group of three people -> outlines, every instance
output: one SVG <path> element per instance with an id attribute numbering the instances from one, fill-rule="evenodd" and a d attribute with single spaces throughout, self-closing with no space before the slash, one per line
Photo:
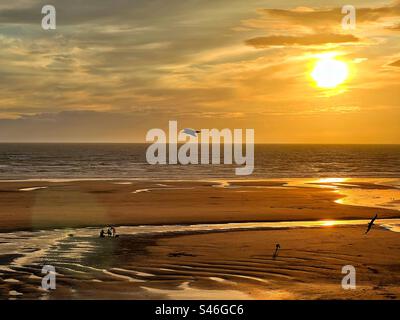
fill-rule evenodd
<path id="1" fill-rule="evenodd" d="M 100 237 L 103 238 L 106 236 L 107 233 L 108 237 L 117 237 L 116 230 L 114 227 L 110 226 L 109 226 L 106 233 L 104 230 L 105 229 L 101 229 L 100 233 Z"/>

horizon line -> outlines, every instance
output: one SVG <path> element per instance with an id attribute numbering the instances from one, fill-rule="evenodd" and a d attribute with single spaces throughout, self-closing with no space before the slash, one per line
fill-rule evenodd
<path id="1" fill-rule="evenodd" d="M 313 143 L 301 142 L 297 143 L 285 142 L 258 142 L 253 145 L 380 145 L 395 146 L 400 145 L 400 143 L 317 143 Z M 76 142 L 70 141 L 72 142 L 20 142 L 22 141 L 12 142 L 14 141 L 6 142 L 0 141 L 0 144 L 111 144 L 120 144 L 120 145 L 124 144 L 128 145 L 129 144 L 138 144 L 149 145 L 154 143 L 148 142 L 92 142 L 88 141 Z M 185 142 L 179 142 L 178 144 L 185 144 Z M 171 143 L 165 143 L 168 145 Z M 241 143 L 244 144 L 246 143 Z"/>

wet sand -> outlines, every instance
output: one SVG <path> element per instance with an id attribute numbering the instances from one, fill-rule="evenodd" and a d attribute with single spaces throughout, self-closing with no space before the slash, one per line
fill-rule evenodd
<path id="1" fill-rule="evenodd" d="M 0 226 L 1 230 L 0 295 L 3 299 L 397 299 L 400 295 L 400 233 L 376 226 L 365 236 L 366 225 L 333 225 L 329 222 L 314 228 L 303 227 L 261 230 L 218 231 L 202 230 L 166 233 L 167 225 L 271 221 L 295 221 L 351 219 L 368 219 L 378 212 L 380 218 L 399 218 L 399 210 L 390 209 L 400 192 L 396 187 L 364 181 L 358 185 L 356 181 L 324 183 L 310 186 L 304 183 L 279 181 L 249 182 L 193 182 L 85 181 L 49 182 L 0 182 Z M 375 190 L 376 203 L 385 207 L 379 208 L 340 203 L 341 190 Z M 132 234 L 121 227 L 121 238 L 98 239 L 96 227 L 109 224 L 142 227 L 130 227 L 144 232 Z M 53 264 L 57 270 L 57 290 L 48 292 L 40 288 L 43 264 Z M 353 265 L 357 272 L 357 289 L 348 291 L 341 288 L 342 268 L 346 265 Z M 272 257 L 277 243 L 282 246 L 276 259 Z M 36 232 L 16 230 L 43 230 Z M 160 227 L 143 227 L 150 224 Z M 54 228 L 69 228 L 64 230 L 54 230 Z M 370 199 L 367 205 L 375 205 Z M 158 228 L 164 232 L 154 232 Z"/>
<path id="2" fill-rule="evenodd" d="M 183 277 L 176 283 L 187 282 L 192 287 L 206 290 L 222 288 L 240 292 L 253 299 L 398 299 L 400 295 L 400 251 L 399 234 L 376 228 L 368 237 L 364 235 L 365 227 L 327 227 L 316 229 L 232 232 L 226 233 L 185 236 L 158 241 L 156 246 L 150 247 L 150 255 L 137 263 L 142 265 L 149 264 L 169 270 L 156 273 L 162 279 L 171 276 Z M 341 268 L 346 265 L 352 265 L 356 268 L 357 290 L 343 290 L 341 283 L 343 276 Z M 183 292 L 175 291 L 169 288 L 162 291 L 169 298 L 183 297 Z M 272 259 L 276 243 L 280 244 L 281 248 L 276 259 Z M 231 293 L 221 293 L 219 298 L 232 298 Z M 203 298 L 208 296 L 205 291 Z"/>
<path id="3" fill-rule="evenodd" d="M 144 237 L 123 236 L 119 239 L 91 239 L 94 250 L 88 251 L 84 256 L 60 260 L 60 254 L 48 253 L 43 259 L 9 270 L 2 270 L 0 290 L 2 298 L 45 299 L 251 299 L 398 299 L 400 295 L 400 234 L 375 227 L 367 237 L 363 226 L 343 226 L 309 229 L 262 230 L 191 234 Z M 40 289 L 41 266 L 45 262 L 57 266 L 57 290 L 48 292 Z M 353 265 L 356 269 L 357 290 L 344 290 L 341 285 L 343 276 L 341 272 L 344 265 Z M 273 258 L 276 242 L 282 246 L 277 256 Z"/>

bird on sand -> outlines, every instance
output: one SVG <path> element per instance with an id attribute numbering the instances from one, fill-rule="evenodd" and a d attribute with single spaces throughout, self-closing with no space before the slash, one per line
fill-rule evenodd
<path id="1" fill-rule="evenodd" d="M 375 221 L 378 217 L 377 213 L 373 219 L 372 219 L 368 225 L 368 226 L 367 230 L 365 234 L 368 234 L 374 224 Z"/>
<path id="2" fill-rule="evenodd" d="M 276 248 L 274 254 L 273 255 L 273 259 L 276 259 L 277 255 L 278 257 L 278 252 L 280 248 L 280 244 L 276 244 Z"/>

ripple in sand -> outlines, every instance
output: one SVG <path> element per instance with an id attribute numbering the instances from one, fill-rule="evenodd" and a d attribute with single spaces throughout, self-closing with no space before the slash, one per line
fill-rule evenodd
<path id="1" fill-rule="evenodd" d="M 233 283 L 230 281 L 222 278 L 216 277 L 210 277 L 207 279 L 209 279 L 213 281 L 215 281 L 219 283 Z"/>
<path id="2" fill-rule="evenodd" d="M 14 290 L 11 290 L 10 292 L 9 290 L 9 295 L 12 296 L 21 296 L 24 294 Z"/>
<path id="3" fill-rule="evenodd" d="M 116 278 L 130 282 L 146 282 L 143 280 L 137 279 L 129 276 L 123 275 L 113 272 L 107 270 L 103 270 L 103 273 L 112 277 Z"/>
<path id="4" fill-rule="evenodd" d="M 121 268 L 113 268 L 112 270 L 128 273 L 132 273 L 136 275 L 136 276 L 143 277 L 154 277 L 154 274 L 147 273 L 134 270 L 129 270 Z"/>
<path id="5" fill-rule="evenodd" d="M 177 300 L 219 300 L 249 300 L 253 298 L 251 296 L 243 292 L 236 290 L 210 290 L 195 288 L 190 286 L 190 282 L 185 282 L 179 286 L 175 290 L 151 288 L 142 286 L 141 288 L 153 294 L 158 295 L 165 295 L 168 299 Z"/>
<path id="6" fill-rule="evenodd" d="M 16 279 L 10 278 L 8 279 L 4 279 L 4 282 L 11 283 L 20 283 L 20 281 Z"/>
<path id="7" fill-rule="evenodd" d="M 134 194 L 136 194 L 146 192 L 158 191 L 169 190 L 191 190 L 196 189 L 191 187 L 192 188 L 186 187 L 188 188 L 181 187 L 183 188 L 173 187 L 161 187 L 157 188 L 153 188 L 139 189 L 132 192 Z"/>
<path id="8" fill-rule="evenodd" d="M 131 193 L 136 194 L 146 192 L 150 192 L 150 189 L 139 189 L 134 191 Z"/>

